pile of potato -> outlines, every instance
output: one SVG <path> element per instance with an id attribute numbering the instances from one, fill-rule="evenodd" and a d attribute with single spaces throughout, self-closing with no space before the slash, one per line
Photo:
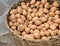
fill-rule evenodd
<path id="1" fill-rule="evenodd" d="M 59 9 L 60 5 L 60 4 L 56 2 L 54 2 L 51 4 L 49 4 L 47 0 L 35 1 L 37 0 L 31 0 L 30 2 L 24 3 L 26 2 L 21 2 L 21 6 L 19 6 L 15 9 L 11 9 L 9 19 L 9 25 L 12 30 L 19 35 L 20 35 L 26 38 L 33 39 L 45 39 L 54 37 L 59 36 L 60 36 L 60 7 Z"/>

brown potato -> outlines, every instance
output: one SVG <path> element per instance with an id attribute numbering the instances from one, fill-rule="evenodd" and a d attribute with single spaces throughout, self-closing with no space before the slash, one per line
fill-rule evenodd
<path id="1" fill-rule="evenodd" d="M 49 24 L 48 23 L 44 23 L 45 28 L 49 29 L 47 28 L 49 28 Z"/>
<path id="2" fill-rule="evenodd" d="M 58 2 L 54 2 L 52 5 L 55 7 L 59 7 L 59 3 Z"/>
<path id="3" fill-rule="evenodd" d="M 49 3 L 45 3 L 45 6 L 44 7 L 48 9 L 49 7 L 50 9 L 50 7 Z"/>
<path id="4" fill-rule="evenodd" d="M 23 15 L 27 16 L 25 15 L 27 15 L 27 11 L 25 10 L 23 10 Z"/>
<path id="5" fill-rule="evenodd" d="M 12 20 L 16 20 L 16 16 L 13 14 L 12 13 L 9 17 L 9 20 L 14 21 Z"/>
<path id="6" fill-rule="evenodd" d="M 10 14 L 16 14 L 17 12 L 17 10 L 16 9 L 12 9 L 10 12 Z"/>
<path id="7" fill-rule="evenodd" d="M 21 14 L 23 10 L 21 6 L 19 6 L 17 7 L 17 11 L 20 15 Z"/>
<path id="8" fill-rule="evenodd" d="M 59 18 L 52 21 L 55 21 L 53 22 L 60 23 L 60 19 Z"/>
<path id="9" fill-rule="evenodd" d="M 57 9 L 55 12 L 56 15 L 59 15 L 60 13 L 59 9 L 58 11 Z"/>
<path id="10" fill-rule="evenodd" d="M 12 24 L 17 27 L 19 24 L 18 22 L 14 23 Z"/>
<path id="11" fill-rule="evenodd" d="M 34 22 L 36 25 L 41 25 L 41 21 L 38 20 Z"/>
<path id="12" fill-rule="evenodd" d="M 16 30 L 16 26 L 12 26 L 11 28 L 12 30 Z"/>
<path id="13" fill-rule="evenodd" d="M 38 27 L 35 25 L 31 25 L 30 28 L 32 29 L 36 29 Z"/>
<path id="14" fill-rule="evenodd" d="M 28 3 L 27 1 L 26 6 L 29 7 L 30 5 L 29 1 Z"/>
<path id="15" fill-rule="evenodd" d="M 44 8 L 44 13 L 48 13 L 50 11 L 48 9 Z"/>
<path id="16" fill-rule="evenodd" d="M 40 34 L 40 36 L 44 36 L 45 35 L 44 31 L 41 31 Z"/>
<path id="17" fill-rule="evenodd" d="M 41 22 L 46 22 L 48 20 L 44 17 L 40 17 Z"/>
<path id="18" fill-rule="evenodd" d="M 33 36 L 37 39 L 41 38 L 40 37 L 40 34 L 38 33 L 33 33 Z"/>
<path id="19" fill-rule="evenodd" d="M 52 7 L 50 10 L 50 11 L 54 12 L 58 9 L 56 7 Z"/>
<path id="20" fill-rule="evenodd" d="M 10 20 L 9 25 L 9 26 L 13 26 L 13 24 Z"/>
<path id="21" fill-rule="evenodd" d="M 33 13 L 36 13 L 37 11 L 37 9 L 35 8 L 33 8 Z"/>
<path id="22" fill-rule="evenodd" d="M 35 4 L 35 6 L 39 6 L 40 5 L 40 1 L 37 1 Z"/>
<path id="23" fill-rule="evenodd" d="M 37 29 L 41 29 L 41 26 L 37 26 Z"/>
<path id="24" fill-rule="evenodd" d="M 40 39 L 45 40 L 48 38 L 44 36 Z"/>
<path id="25" fill-rule="evenodd" d="M 25 5 L 25 2 L 21 2 L 21 5 Z"/>
<path id="26" fill-rule="evenodd" d="M 36 17 L 35 13 L 31 13 L 31 15 L 34 19 L 35 15 Z"/>
<path id="27" fill-rule="evenodd" d="M 27 26 L 25 29 L 26 34 L 27 33 L 31 32 L 30 31 L 30 30 Z"/>
<path id="28" fill-rule="evenodd" d="M 44 4 L 48 1 L 46 0 L 41 0 L 41 3 Z"/>
<path id="29" fill-rule="evenodd" d="M 21 18 L 21 19 L 25 21 L 26 19 L 26 17 L 22 15 Z"/>
<path id="30" fill-rule="evenodd" d="M 18 18 L 22 16 L 20 14 L 16 14 L 17 19 Z"/>
<path id="31" fill-rule="evenodd" d="M 27 15 L 27 19 L 30 20 L 32 20 L 32 16 L 31 15 Z"/>
<path id="32" fill-rule="evenodd" d="M 24 31 L 25 27 L 22 23 L 21 25 L 18 26 L 18 31 Z"/>
<path id="33" fill-rule="evenodd" d="M 36 30 L 35 28 L 34 33 L 39 33 L 40 32 L 37 28 Z"/>
<path id="34" fill-rule="evenodd" d="M 33 34 L 34 32 L 34 30 L 30 30 L 30 33 Z"/>
<path id="35" fill-rule="evenodd" d="M 48 36 L 50 35 L 49 31 L 45 31 L 45 35 Z"/>
<path id="36" fill-rule="evenodd" d="M 54 25 L 50 25 L 50 29 L 53 30 L 57 29 L 56 28 L 56 26 Z"/>
<path id="37" fill-rule="evenodd" d="M 24 22 L 24 20 L 20 18 L 18 18 L 17 21 L 18 23 L 23 24 Z"/>
<path id="38" fill-rule="evenodd" d="M 33 4 L 37 1 L 35 0 L 31 0 L 30 4 L 32 5 Z"/>
<path id="39" fill-rule="evenodd" d="M 25 5 L 20 6 L 25 10 L 27 10 L 27 6 Z"/>
<path id="40" fill-rule="evenodd" d="M 43 4 L 39 4 L 41 5 L 38 7 L 43 8 Z"/>
<path id="41" fill-rule="evenodd" d="M 28 12 L 32 12 L 33 11 L 32 8 L 28 7 Z"/>
<path id="42" fill-rule="evenodd" d="M 34 22 L 40 19 L 37 17 L 35 17 L 31 20 Z"/>
<path id="43" fill-rule="evenodd" d="M 48 29 L 44 27 L 40 29 L 43 31 L 46 31 Z"/>
<path id="44" fill-rule="evenodd" d="M 49 12 L 50 17 L 51 16 L 55 16 L 55 13 L 53 12 Z"/>
<path id="45" fill-rule="evenodd" d="M 59 17 L 59 15 L 55 15 L 53 19 L 58 19 Z"/>

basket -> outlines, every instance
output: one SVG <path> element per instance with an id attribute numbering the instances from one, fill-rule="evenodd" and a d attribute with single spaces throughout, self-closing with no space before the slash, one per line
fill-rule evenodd
<path id="1" fill-rule="evenodd" d="M 12 39 L 13 37 L 16 44 L 16 46 L 60 46 L 60 37 L 48 39 L 49 40 L 32 40 L 26 39 L 23 37 L 19 35 L 18 35 L 11 30 L 8 24 L 8 20 L 9 12 L 6 17 L 6 18 L 5 22 L 7 27 L 8 27 L 10 36 L 12 36 Z M 16 5 L 15 3 L 11 9 L 14 8 L 15 8 L 20 5 L 20 2 L 22 1 L 18 2 Z M 31 0 L 26 0 L 23 2 L 27 2 Z M 51 1 L 52 0 L 50 0 L 50 1 Z"/>

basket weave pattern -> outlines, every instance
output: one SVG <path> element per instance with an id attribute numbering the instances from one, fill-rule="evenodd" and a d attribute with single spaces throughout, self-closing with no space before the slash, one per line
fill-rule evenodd
<path id="1" fill-rule="evenodd" d="M 18 35 L 16 35 L 11 32 L 10 33 L 12 37 L 13 37 L 15 41 L 17 46 L 60 46 L 60 37 L 58 38 L 53 38 L 49 40 L 47 40 L 36 42 L 24 39 L 23 39 L 19 37 L 16 36 Z"/>

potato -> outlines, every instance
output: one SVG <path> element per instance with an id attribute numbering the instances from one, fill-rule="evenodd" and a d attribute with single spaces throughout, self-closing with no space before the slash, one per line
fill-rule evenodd
<path id="1" fill-rule="evenodd" d="M 16 9 L 12 9 L 10 12 L 10 14 L 16 14 L 17 12 L 17 10 Z"/>
<path id="2" fill-rule="evenodd" d="M 17 11 L 20 15 L 23 11 L 23 10 L 21 6 L 19 6 L 17 7 Z"/>
<path id="3" fill-rule="evenodd" d="M 31 25 L 30 28 L 32 29 L 36 29 L 38 27 L 35 25 Z"/>
<path id="4" fill-rule="evenodd" d="M 48 36 L 50 35 L 49 31 L 45 31 L 45 35 Z"/>
<path id="5" fill-rule="evenodd" d="M 40 18 L 41 22 L 46 22 L 48 20 L 44 17 L 42 17 Z"/>
<path id="6" fill-rule="evenodd" d="M 20 18 L 18 18 L 17 21 L 18 23 L 23 24 L 24 22 L 24 20 Z"/>
<path id="7" fill-rule="evenodd" d="M 16 26 L 12 26 L 11 28 L 12 30 L 16 30 Z"/>
<path id="8" fill-rule="evenodd" d="M 40 32 L 37 28 L 36 30 L 35 28 L 34 33 L 39 33 Z"/>
<path id="9" fill-rule="evenodd" d="M 49 3 L 45 3 L 45 6 L 44 7 L 48 9 L 49 7 L 50 9 L 50 7 Z"/>
<path id="10" fill-rule="evenodd" d="M 44 8 L 44 13 L 48 13 L 50 11 L 48 9 Z"/>
<path id="11" fill-rule="evenodd" d="M 40 37 L 40 34 L 38 33 L 33 33 L 33 36 L 37 39 L 41 38 Z"/>
<path id="12" fill-rule="evenodd" d="M 34 22 L 40 19 L 37 17 L 35 17 L 31 20 Z"/>
<path id="13" fill-rule="evenodd" d="M 40 34 L 40 36 L 44 36 L 45 35 L 44 31 L 41 31 Z"/>
<path id="14" fill-rule="evenodd" d="M 24 31 L 25 27 L 22 23 L 21 25 L 18 26 L 18 31 Z"/>
<path id="15" fill-rule="evenodd" d="M 26 34 L 27 33 L 31 32 L 30 31 L 30 30 L 27 26 L 25 29 Z"/>
<path id="16" fill-rule="evenodd" d="M 45 28 L 47 28 L 48 29 L 50 25 L 48 23 L 44 23 Z"/>
<path id="17" fill-rule="evenodd" d="M 16 20 L 16 16 L 13 14 L 12 13 L 9 17 L 9 20 L 14 21 L 12 20 Z"/>
<path id="18" fill-rule="evenodd" d="M 37 1 L 35 4 L 35 6 L 39 6 L 40 5 L 40 1 Z"/>
<path id="19" fill-rule="evenodd" d="M 56 15 L 59 15 L 60 13 L 59 9 L 58 11 L 57 9 L 55 12 Z"/>
<path id="20" fill-rule="evenodd" d="M 32 5 L 33 4 L 37 1 L 35 0 L 31 0 L 30 4 Z"/>
<path id="21" fill-rule="evenodd" d="M 54 25 L 50 25 L 50 29 L 53 30 L 57 29 L 56 28 L 56 26 Z"/>
<path id="22" fill-rule="evenodd" d="M 20 6 L 25 10 L 27 10 L 27 6 L 25 5 Z"/>
<path id="23" fill-rule="evenodd" d="M 19 24 L 20 23 L 17 22 L 13 23 L 13 25 L 17 27 Z"/>
<path id="24" fill-rule="evenodd" d="M 27 15 L 27 19 L 30 20 L 32 20 L 32 16 L 31 15 Z"/>
<path id="25" fill-rule="evenodd" d="M 54 2 L 52 5 L 55 7 L 59 7 L 59 3 L 58 2 Z"/>
<path id="26" fill-rule="evenodd" d="M 44 36 L 43 35 L 42 40 L 46 40 L 48 38 Z"/>
<path id="27" fill-rule="evenodd" d="M 54 12 L 58 9 L 56 7 L 52 7 L 50 10 L 53 12 Z"/>
<path id="28" fill-rule="evenodd" d="M 23 15 L 27 16 L 25 15 L 27 15 L 27 11 L 25 10 L 23 10 Z"/>
<path id="29" fill-rule="evenodd" d="M 50 17 L 51 16 L 55 16 L 55 13 L 53 12 L 49 12 Z"/>
<path id="30" fill-rule="evenodd" d="M 26 19 L 26 17 L 22 15 L 21 18 L 21 19 L 25 21 Z"/>
<path id="31" fill-rule="evenodd" d="M 10 20 L 9 25 L 9 26 L 13 26 L 13 24 Z"/>
<path id="32" fill-rule="evenodd" d="M 36 25 L 41 25 L 41 21 L 37 20 L 34 22 Z"/>
<path id="33" fill-rule="evenodd" d="M 33 34 L 34 32 L 34 30 L 30 30 L 30 33 Z"/>
<path id="34" fill-rule="evenodd" d="M 60 23 L 60 19 L 59 18 L 52 21 L 55 21 L 53 22 Z"/>
<path id="35" fill-rule="evenodd" d="M 32 8 L 28 7 L 28 12 L 32 12 L 33 11 Z"/>
<path id="36" fill-rule="evenodd" d="M 16 14 L 17 19 L 18 18 L 22 16 L 20 14 Z"/>
<path id="37" fill-rule="evenodd" d="M 48 1 L 46 0 L 41 0 L 41 3 L 44 4 Z"/>

